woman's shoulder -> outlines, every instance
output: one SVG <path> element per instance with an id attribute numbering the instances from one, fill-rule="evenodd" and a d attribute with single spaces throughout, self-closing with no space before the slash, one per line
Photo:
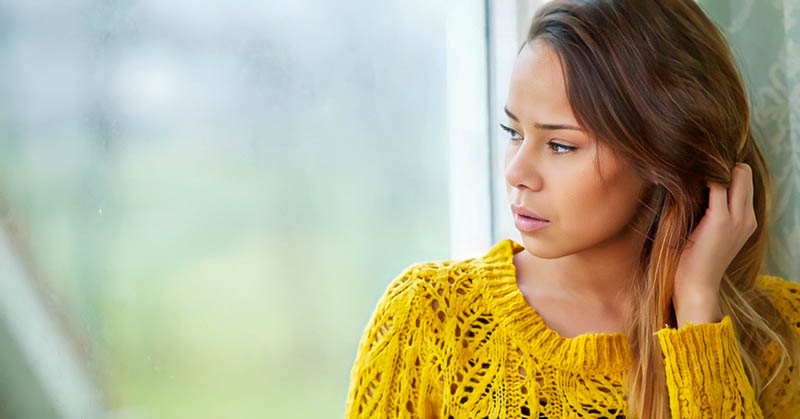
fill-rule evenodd
<path id="1" fill-rule="evenodd" d="M 766 274 L 762 274 L 757 277 L 757 285 L 767 296 L 782 315 L 794 326 L 800 327 L 800 296 L 800 283 L 779 276 Z"/>
<path id="2" fill-rule="evenodd" d="M 406 269 L 410 271 L 415 280 L 416 286 L 420 288 L 432 291 L 439 297 L 443 297 L 453 293 L 460 294 L 459 289 L 467 283 L 472 283 L 477 279 L 481 279 L 484 268 L 480 258 L 473 257 L 471 258 L 460 258 L 431 260 L 415 263 Z"/>
<path id="3" fill-rule="evenodd" d="M 757 276 L 757 285 L 775 300 L 777 300 L 782 303 L 793 303 L 797 304 L 800 300 L 800 283 L 779 276 L 766 274 L 762 274 Z"/>
<path id="4" fill-rule="evenodd" d="M 492 252 L 497 248 L 496 244 L 488 252 L 471 257 L 440 259 L 433 259 L 414 263 L 407 267 L 400 276 L 393 281 L 407 286 L 413 284 L 419 301 L 423 302 L 433 308 L 434 312 L 443 311 L 442 315 L 447 314 L 449 307 L 458 306 L 463 309 L 466 301 L 477 303 L 480 298 L 473 298 L 476 294 L 481 294 L 485 286 L 485 282 L 497 268 L 498 263 Z M 409 283 L 404 282 L 411 279 Z"/>

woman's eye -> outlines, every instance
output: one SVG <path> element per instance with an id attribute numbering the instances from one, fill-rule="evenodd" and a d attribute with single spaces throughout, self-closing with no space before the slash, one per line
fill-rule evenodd
<path id="1" fill-rule="evenodd" d="M 552 154 L 566 154 L 577 148 L 573 146 L 569 146 L 551 141 L 546 144 L 551 147 Z M 505 131 L 510 135 L 509 140 L 513 142 L 521 141 L 523 139 L 515 136 L 519 134 L 514 130 L 500 123 L 501 128 Z M 562 151 L 559 151 L 559 147 Z"/>
<path id="2" fill-rule="evenodd" d="M 552 142 L 548 142 L 548 145 L 552 147 L 560 147 L 566 151 L 561 152 L 553 151 L 553 154 L 564 154 L 568 153 L 576 148 L 577 147 L 563 145 L 563 144 L 556 143 L 551 141 Z"/>
<path id="3" fill-rule="evenodd" d="M 514 130 L 502 124 L 500 124 L 501 128 L 509 134 L 512 136 L 508 139 L 511 141 L 518 141 L 522 139 L 520 138 L 514 138 L 513 135 L 518 133 Z"/>

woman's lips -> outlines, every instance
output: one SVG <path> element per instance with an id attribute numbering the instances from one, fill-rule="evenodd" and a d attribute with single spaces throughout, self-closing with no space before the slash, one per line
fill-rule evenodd
<path id="1" fill-rule="evenodd" d="M 515 225 L 519 230 L 529 232 L 538 230 L 545 227 L 549 225 L 549 221 L 541 220 L 525 216 L 515 213 Z"/>
<path id="2" fill-rule="evenodd" d="M 544 221 L 548 221 L 532 211 L 520 204 L 512 203 L 511 205 L 511 209 L 513 213 L 522 215 L 523 216 L 540 220 Z"/>

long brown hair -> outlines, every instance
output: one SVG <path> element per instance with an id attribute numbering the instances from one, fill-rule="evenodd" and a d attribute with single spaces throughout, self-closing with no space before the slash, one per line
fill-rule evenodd
<path id="1" fill-rule="evenodd" d="M 767 343 L 776 341 L 783 350 L 782 365 L 788 358 L 793 365 L 799 344 L 787 322 L 755 283 L 765 256 L 771 204 L 771 175 L 751 132 L 748 96 L 724 35 L 693 0 L 648 1 L 634 0 L 556 0 L 545 4 L 536 12 L 523 47 L 533 40 L 543 40 L 557 52 L 563 70 L 569 102 L 578 123 L 596 140 L 608 144 L 616 156 L 631 164 L 651 188 L 640 200 L 643 209 L 631 227 L 640 233 L 644 242 L 639 275 L 633 281 L 637 307 L 627 331 L 634 361 L 626 376 L 628 417 L 649 418 L 668 418 L 669 408 L 661 349 L 654 333 L 666 324 L 677 327 L 671 296 L 675 269 L 687 237 L 703 216 L 708 203 L 707 179 L 729 186 L 735 162 L 744 162 L 752 167 L 754 190 L 753 204 L 759 225 L 727 269 L 721 283 L 720 301 L 723 314 L 730 315 L 737 335 L 745 371 L 756 395 L 759 399 L 778 372 L 762 378 L 757 363 Z"/>

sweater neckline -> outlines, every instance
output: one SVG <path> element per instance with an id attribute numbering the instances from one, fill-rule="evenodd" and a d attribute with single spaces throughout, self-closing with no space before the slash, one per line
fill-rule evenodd
<path id="1" fill-rule="evenodd" d="M 498 320 L 509 332 L 528 346 L 534 357 L 541 357 L 540 362 L 567 369 L 593 369 L 616 370 L 626 369 L 631 361 L 632 357 L 627 336 L 621 333 L 586 333 L 572 337 L 564 337 L 548 326 L 532 306 L 528 304 L 517 284 L 516 269 L 513 263 L 513 256 L 526 248 L 509 237 L 495 244 L 481 259 L 485 276 L 486 295 L 490 301 L 492 311 Z"/>

